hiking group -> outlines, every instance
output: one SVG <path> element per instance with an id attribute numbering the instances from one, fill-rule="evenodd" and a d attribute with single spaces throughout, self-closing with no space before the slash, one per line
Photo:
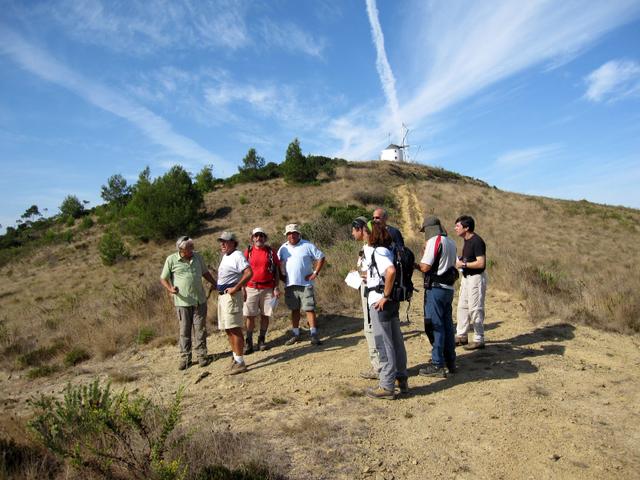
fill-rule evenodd
<path id="1" fill-rule="evenodd" d="M 405 245 L 401 232 L 387 223 L 387 212 L 382 208 L 376 208 L 371 220 L 361 216 L 352 221 L 352 237 L 363 244 L 356 264 L 370 368 L 360 373 L 360 377 L 378 380 L 378 387 L 365 390 L 366 396 L 390 400 L 396 397 L 396 387 L 401 394 L 408 392 L 407 356 L 399 318 L 400 302 L 411 299 L 414 290 L 411 278 L 414 268 L 424 273 L 424 328 L 432 347 L 431 361 L 418 373 L 425 376 L 445 377 L 456 372 L 456 345 L 471 350 L 484 348 L 484 301 L 486 290 L 486 246 L 481 237 L 475 233 L 475 222 L 471 216 L 459 216 L 455 222 L 455 233 L 464 240 L 462 255 L 456 256 L 456 246 L 436 216 L 426 216 L 420 230 L 425 236 L 424 251 L 418 263 Z M 177 252 L 166 258 L 160 282 L 173 296 L 179 322 L 180 369 L 184 370 L 192 364 L 191 330 L 197 342 L 195 348 L 199 366 L 207 366 L 211 361 L 206 348 L 207 297 L 202 282 L 202 276 L 218 291 L 218 328 L 226 332 L 233 358 L 227 374 L 234 375 L 248 371 L 243 355 L 268 349 L 266 339 L 270 318 L 281 296 L 278 284 L 285 283 L 284 300 L 291 313 L 292 335 L 284 344 L 293 345 L 301 341 L 300 321 L 303 310 L 308 324 L 311 345 L 321 345 L 317 325 L 314 283 L 325 263 L 325 256 L 317 246 L 302 238 L 298 224 L 288 224 L 285 229 L 286 241 L 276 250 L 269 245 L 267 233 L 260 226 L 252 229 L 250 246 L 241 253 L 237 238 L 233 232 L 222 232 L 218 238 L 222 255 L 215 279 L 194 247 L 194 241 L 187 236 L 177 239 Z M 452 311 L 454 288 L 461 271 L 462 275 L 457 313 L 457 330 L 454 330 Z M 259 334 L 255 347 L 253 339 L 256 321 L 259 316 Z M 467 339 L 473 328 L 473 341 Z"/>

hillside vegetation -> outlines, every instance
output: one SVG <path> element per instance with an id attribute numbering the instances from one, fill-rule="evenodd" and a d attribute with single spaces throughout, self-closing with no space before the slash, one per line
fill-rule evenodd
<path id="1" fill-rule="evenodd" d="M 317 286 L 321 326 L 347 318 L 359 318 L 358 297 L 344 286 L 343 278 L 354 264 L 359 245 L 349 239 L 350 219 L 379 205 L 388 207 L 391 223 L 401 228 L 406 240 L 418 257 L 424 240 L 418 230 L 423 214 L 437 214 L 452 235 L 454 218 L 465 213 L 476 218 L 476 230 L 487 242 L 489 289 L 521 307 L 533 327 L 551 320 L 564 323 L 567 331 L 580 324 L 632 336 L 640 332 L 640 269 L 634 266 L 640 234 L 640 211 L 631 209 L 537 197 L 501 191 L 481 181 L 432 167 L 384 162 L 342 164 L 312 184 L 287 184 L 283 178 L 220 185 L 204 195 L 204 220 L 195 237 L 196 247 L 214 269 L 219 261 L 217 235 L 224 230 L 236 231 L 245 246 L 252 228 L 259 225 L 270 233 L 270 242 L 277 247 L 284 239 L 283 230 L 286 223 L 301 223 L 306 236 L 319 243 L 329 261 Z M 25 379 L 61 375 L 83 362 L 105 361 L 126 351 L 153 348 L 175 350 L 176 325 L 173 305 L 157 282 L 165 257 L 174 250 L 174 240 L 149 240 L 124 232 L 121 237 L 126 251 L 110 266 L 101 260 L 100 241 L 114 226 L 100 223 L 94 213 L 91 227 L 81 219 L 52 227 L 56 239 L 65 234 L 64 240 L 41 243 L 7 260 L 3 268 L 5 281 L 0 286 L 0 344 L 3 369 Z M 286 312 L 282 309 L 274 320 L 273 331 L 287 326 Z M 209 304 L 209 324 L 216 325 L 214 295 Z M 419 308 L 412 309 L 411 321 L 420 327 Z"/>

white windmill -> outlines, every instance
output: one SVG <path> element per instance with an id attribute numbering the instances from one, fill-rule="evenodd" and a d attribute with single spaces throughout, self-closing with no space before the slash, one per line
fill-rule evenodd
<path id="1" fill-rule="evenodd" d="M 383 150 L 381 152 L 380 156 L 380 160 L 397 161 L 402 162 L 406 162 L 410 161 L 409 154 L 409 146 L 406 142 L 409 130 L 403 122 L 402 127 L 402 141 L 401 145 L 398 145 L 391 143 Z"/>

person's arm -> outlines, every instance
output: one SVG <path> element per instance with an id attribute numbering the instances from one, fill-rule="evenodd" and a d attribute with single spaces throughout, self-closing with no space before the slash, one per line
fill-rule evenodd
<path id="1" fill-rule="evenodd" d="M 384 288 L 383 298 L 373 304 L 374 308 L 379 311 L 383 310 L 386 303 L 389 299 L 391 295 L 396 272 L 394 265 L 388 267 L 385 271 L 385 275 Z"/>
<path id="2" fill-rule="evenodd" d="M 172 294 L 178 294 L 179 289 L 173 285 L 170 281 L 172 277 L 171 272 L 172 268 L 171 267 L 171 257 L 168 257 L 165 262 L 162 270 L 160 278 L 160 282 L 167 291 Z"/>
<path id="3" fill-rule="evenodd" d="M 249 266 L 243 270 L 241 278 L 237 284 L 230 288 L 226 289 L 225 293 L 231 294 L 232 295 L 239 291 L 251 278 L 253 274 L 251 267 Z"/>
<path id="4" fill-rule="evenodd" d="M 459 261 L 461 265 L 463 268 L 478 269 L 484 269 L 486 263 L 485 256 L 478 256 L 480 257 L 476 257 L 476 260 L 471 262 L 465 262 Z"/>
<path id="5" fill-rule="evenodd" d="M 177 294 L 179 291 L 178 287 L 173 286 L 168 280 L 169 279 L 162 278 L 161 277 L 160 282 L 169 293 L 173 294 Z"/>
<path id="6" fill-rule="evenodd" d="M 274 272 L 274 276 L 275 284 L 273 291 L 275 297 L 278 298 L 280 297 L 279 283 L 280 281 L 280 263 L 278 262 Z"/>
<path id="7" fill-rule="evenodd" d="M 421 262 L 421 263 L 417 265 L 419 270 L 423 273 L 427 273 L 431 269 L 431 265 L 424 263 Z"/>
<path id="8" fill-rule="evenodd" d="M 324 256 L 314 263 L 314 270 L 311 275 L 310 275 L 306 278 L 309 280 L 314 280 L 318 277 L 320 272 L 324 265 L 326 260 Z"/>
<path id="9" fill-rule="evenodd" d="M 202 275 L 211 285 L 215 286 L 217 282 L 216 281 L 211 273 L 207 270 Z"/>

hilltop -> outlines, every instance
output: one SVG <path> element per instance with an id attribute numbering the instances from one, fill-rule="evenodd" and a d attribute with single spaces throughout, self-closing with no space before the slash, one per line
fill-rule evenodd
<path id="1" fill-rule="evenodd" d="M 98 376 L 126 389 L 168 403 L 180 385 L 185 385 L 183 423 L 195 431 L 234 432 L 241 452 L 243 439 L 251 438 L 252 452 L 242 452 L 243 458 L 269 459 L 284 474 L 294 478 L 425 478 L 425 471 L 437 478 L 600 478 L 606 475 L 634 477 L 640 466 L 639 418 L 640 272 L 627 259 L 637 258 L 640 218 L 638 210 L 523 195 L 501 191 L 475 179 L 420 165 L 373 162 L 339 166 L 334 177 L 306 186 L 292 186 L 279 179 L 222 187 L 205 196 L 207 217 L 195 243 L 214 267 L 217 263 L 216 234 L 229 229 L 245 237 L 256 224 L 271 232 L 271 243 L 279 245 L 285 223 L 301 222 L 326 252 L 329 263 L 317 285 L 323 346 L 315 349 L 304 343 L 293 348 L 284 347 L 288 313 L 280 307 L 269 336 L 273 348 L 247 357 L 248 374 L 225 378 L 227 340 L 215 329 L 215 298 L 210 299 L 209 348 L 216 358 L 204 379 L 197 367 L 178 373 L 175 320 L 171 305 L 156 283 L 165 256 L 173 250 L 173 241 L 144 243 L 126 238 L 133 257 L 108 268 L 101 263 L 96 247 L 104 227 L 98 225 L 76 234 L 71 243 L 45 246 L 4 266 L 6 280 L 0 287 L 1 335 L 4 357 L 0 399 L 8 433 L 31 414 L 28 399 L 39 393 L 59 394 L 67 383 L 82 384 Z M 378 204 L 388 205 L 393 223 L 400 227 L 410 246 L 419 254 L 422 240 L 418 228 L 424 213 L 437 214 L 452 233 L 454 218 L 463 213 L 473 215 L 488 247 L 487 350 L 479 352 L 460 352 L 460 372 L 447 380 L 410 377 L 411 395 L 393 402 L 370 401 L 359 394 L 370 383 L 356 376 L 367 365 L 356 294 L 341 282 L 355 260 L 358 245 L 348 240 L 348 229 L 326 214 L 327 207 L 349 205 L 371 211 Z M 429 359 L 429 346 L 422 332 L 421 291 L 408 312 L 410 322 L 403 325 L 412 375 Z M 63 361 L 73 349 L 85 351 L 90 358 L 63 369 Z"/>

